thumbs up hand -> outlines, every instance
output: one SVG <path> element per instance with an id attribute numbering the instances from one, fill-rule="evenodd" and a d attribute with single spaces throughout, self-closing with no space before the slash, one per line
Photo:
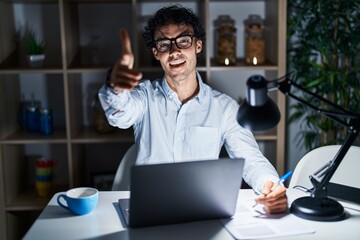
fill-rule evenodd
<path id="1" fill-rule="evenodd" d="M 120 39 L 122 47 L 122 53 L 120 57 L 113 67 L 110 77 L 109 82 L 110 86 L 114 88 L 115 91 L 120 92 L 126 89 L 131 90 L 136 86 L 137 86 L 142 77 L 142 73 L 132 70 L 134 62 L 134 56 L 132 52 L 130 39 L 128 33 L 125 29 L 120 29 Z"/>

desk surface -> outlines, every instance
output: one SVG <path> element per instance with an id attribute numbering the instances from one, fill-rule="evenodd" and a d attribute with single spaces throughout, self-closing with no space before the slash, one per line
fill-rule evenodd
<path id="1" fill-rule="evenodd" d="M 100 192 L 99 201 L 97 207 L 89 214 L 81 216 L 76 216 L 57 205 L 56 200 L 57 194 L 55 195 L 24 237 L 24 239 L 100 239 L 153 239 L 160 240 L 163 239 L 217 239 L 221 240 L 234 239 L 218 220 L 202 221 L 181 224 L 131 229 L 126 228 L 122 220 L 117 203 L 117 199 L 129 197 L 129 192 Z M 346 208 L 349 218 L 345 220 L 337 222 L 320 222 L 304 220 L 299 218 L 302 222 L 316 230 L 316 233 L 312 234 L 294 236 L 285 238 L 289 239 L 360 239 L 360 212 L 352 209 Z M 244 199 L 253 199 L 255 196 L 252 190 L 240 190 L 239 194 L 239 198 Z M 301 196 L 300 191 L 289 189 L 288 194 L 289 202 Z M 284 239 L 283 237 L 278 239 Z"/>

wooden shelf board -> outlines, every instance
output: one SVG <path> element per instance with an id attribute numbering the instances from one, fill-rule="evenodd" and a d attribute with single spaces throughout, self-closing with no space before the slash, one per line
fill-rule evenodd
<path id="1" fill-rule="evenodd" d="M 28 132 L 20 130 L 11 135 L 10 135 L 4 139 L 0 140 L 0 144 L 38 144 L 59 143 L 59 144 L 67 142 L 65 129 L 61 129 L 61 128 L 57 129 L 57 127 L 54 131 L 54 133 L 48 136 L 46 135 L 42 135 L 41 133 L 37 132 L 31 133 L 33 132 Z"/>
<path id="2" fill-rule="evenodd" d="M 110 133 L 99 133 L 94 130 L 94 128 L 90 127 L 86 128 L 81 132 L 72 137 L 71 140 L 72 143 L 103 143 L 110 142 L 129 143 L 134 142 L 134 136 L 132 128 L 121 130 L 123 129 L 115 129 L 115 131 Z"/>
<path id="3" fill-rule="evenodd" d="M 45 60 L 41 67 L 30 67 L 28 63 L 25 58 L 20 58 L 18 53 L 15 50 L 6 60 L 1 63 L 0 68 L 0 74 L 9 74 L 30 73 L 61 73 L 63 72 L 62 63 L 55 63 L 57 64 L 49 63 Z"/>
<path id="4" fill-rule="evenodd" d="M 32 73 L 51 74 L 62 74 L 63 72 L 63 70 L 59 68 L 54 67 L 54 68 L 49 67 L 47 68 L 27 68 L 19 67 L 15 67 L 11 69 L 0 69 L 0 74 L 13 74 Z"/>
<path id="5" fill-rule="evenodd" d="M 37 3 L 56 3 L 57 5 L 58 1 L 59 0 L 7 0 L 8 2 L 19 3 L 26 3 L 30 4 Z"/>
<path id="6" fill-rule="evenodd" d="M 268 131 L 260 132 L 255 132 L 254 135 L 256 140 L 259 141 L 276 141 L 278 139 L 276 131 L 276 128 L 272 129 Z"/>
<path id="7" fill-rule="evenodd" d="M 215 71 L 234 70 L 240 69 L 247 70 L 274 70 L 274 71 L 278 70 L 278 66 L 268 61 L 264 64 L 258 65 L 246 65 L 244 59 L 237 59 L 236 63 L 237 64 L 228 66 L 218 65 L 213 57 L 212 59 L 211 59 L 211 63 L 210 69 L 211 71 Z"/>
<path id="8" fill-rule="evenodd" d="M 102 73 L 107 72 L 110 68 L 110 66 L 106 67 L 107 66 L 99 67 L 90 67 L 92 66 L 86 67 L 82 66 L 76 66 L 78 67 L 74 67 L 67 69 L 67 73 L 75 73 L 79 74 L 86 73 Z"/>
<path id="9" fill-rule="evenodd" d="M 130 3 L 133 1 L 131 0 L 102 0 L 101 3 L 98 1 L 100 0 L 67 0 L 67 2 L 76 3 L 95 3 L 100 4 L 107 3 Z"/>
<path id="10" fill-rule="evenodd" d="M 33 187 L 22 192 L 12 200 L 7 203 L 5 207 L 6 211 L 38 211 L 43 209 L 47 204 L 55 193 L 62 191 L 67 191 L 65 190 L 69 188 L 68 186 L 55 186 L 51 192 L 48 197 L 39 197 L 36 192 L 35 188 Z"/>
<path id="11" fill-rule="evenodd" d="M 93 143 L 116 142 L 125 143 L 134 142 L 134 137 L 132 128 L 124 130 L 117 129 L 113 132 L 109 133 L 99 133 L 94 130 L 94 128 L 88 127 L 82 131 L 71 137 L 70 142 L 73 143 Z M 37 132 L 33 133 L 20 130 L 9 136 L 4 139 L 0 140 L 0 144 L 58 144 L 67 143 L 66 133 L 64 129 L 56 129 L 52 135 L 48 136 L 43 135 Z"/>
<path id="12" fill-rule="evenodd" d="M 10 204 L 5 207 L 7 212 L 8 211 L 36 211 L 41 210 L 46 206 L 50 199 L 51 198 L 43 198 L 37 197 L 34 192 L 34 195 L 32 196 L 27 195 L 27 196 L 24 195 L 20 197 L 20 196 L 16 199 Z"/>

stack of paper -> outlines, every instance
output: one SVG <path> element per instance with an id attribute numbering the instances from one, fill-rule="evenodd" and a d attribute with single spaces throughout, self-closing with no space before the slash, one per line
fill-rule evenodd
<path id="1" fill-rule="evenodd" d="M 314 233 L 315 231 L 303 223 L 295 216 L 289 213 L 281 214 L 269 215 L 264 212 L 261 205 L 257 205 L 254 209 L 252 206 L 253 202 L 247 201 L 246 203 L 242 198 L 241 203 L 238 201 L 235 215 L 229 219 L 223 219 L 221 220 L 227 230 L 237 239 L 259 239 L 277 237 Z"/>

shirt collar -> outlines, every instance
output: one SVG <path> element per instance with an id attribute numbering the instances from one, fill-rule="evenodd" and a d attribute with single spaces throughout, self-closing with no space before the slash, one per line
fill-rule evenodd
<path id="1" fill-rule="evenodd" d="M 195 97 L 195 98 L 200 104 L 202 103 L 202 99 L 203 97 L 206 93 L 206 89 L 205 84 L 204 84 L 200 75 L 197 71 L 196 74 L 197 74 L 197 78 L 199 85 L 199 92 Z M 163 77 L 162 82 L 162 89 L 168 99 L 171 98 L 173 98 L 173 94 L 176 94 L 169 86 L 165 78 L 166 77 Z"/>

